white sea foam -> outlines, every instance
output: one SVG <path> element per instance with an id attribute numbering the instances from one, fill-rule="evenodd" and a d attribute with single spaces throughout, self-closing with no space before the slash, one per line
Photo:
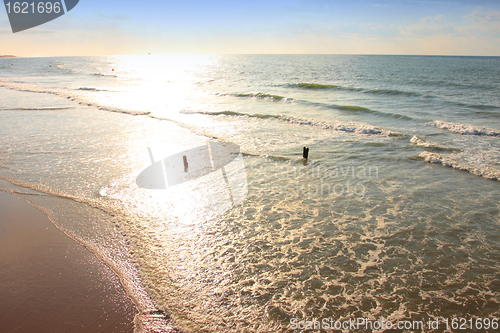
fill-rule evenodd
<path id="1" fill-rule="evenodd" d="M 279 119 L 293 124 L 304 125 L 333 130 L 340 131 L 362 134 L 380 135 L 393 136 L 398 136 L 402 134 L 400 133 L 378 128 L 371 125 L 357 122 L 351 122 L 341 123 L 343 122 L 330 123 L 314 120 L 284 116 L 280 116 Z"/>
<path id="2" fill-rule="evenodd" d="M 463 154 L 442 154 L 425 151 L 420 154 L 420 157 L 424 159 L 427 162 L 435 164 L 440 164 L 447 167 L 451 167 L 455 169 L 460 170 L 466 171 L 475 175 L 494 180 L 500 180 L 500 169 L 496 169 L 492 167 L 485 165 L 481 165 L 478 163 L 470 163 L 467 161 L 465 161 Z"/>
<path id="3" fill-rule="evenodd" d="M 100 107 L 97 109 L 104 111 L 122 113 L 132 115 L 148 115 L 152 112 L 146 111 L 141 111 L 125 110 L 117 108 L 101 107 Z M 92 105 L 87 105 L 90 106 Z"/>
<path id="4" fill-rule="evenodd" d="M 338 123 L 334 124 L 318 121 L 307 119 L 284 116 L 281 116 L 280 119 L 287 122 L 294 124 L 311 126 L 326 129 L 356 133 L 369 134 L 381 134 L 382 131 L 374 128 L 364 127 L 365 126 L 360 127 L 353 123 Z"/>
<path id="5" fill-rule="evenodd" d="M 411 138 L 410 142 L 415 145 L 420 147 L 437 149 L 444 150 L 452 150 L 450 151 L 457 150 L 461 150 L 457 148 L 444 147 L 436 143 L 427 141 L 415 135 Z"/>
<path id="6" fill-rule="evenodd" d="M 432 143 L 424 141 L 424 140 L 419 137 L 415 135 L 411 138 L 410 142 L 418 146 L 429 148 L 437 148 L 438 146 Z"/>
<path id="7" fill-rule="evenodd" d="M 464 135 L 475 135 L 496 136 L 500 136 L 500 130 L 481 127 L 476 126 L 467 124 L 462 124 L 444 121 L 436 120 L 432 123 L 436 126 L 442 129 L 446 129 L 451 131 L 457 133 Z"/>
<path id="8" fill-rule="evenodd" d="M 379 128 L 366 123 L 356 122 L 336 122 L 334 123 L 302 118 L 293 117 L 282 115 L 249 114 L 231 111 L 214 112 L 194 111 L 185 110 L 180 113 L 189 114 L 198 114 L 218 116 L 220 115 L 242 117 L 246 117 L 264 119 L 277 119 L 291 124 L 308 126 L 331 130 L 362 134 L 375 135 L 398 136 L 402 135 L 401 133 Z"/>
<path id="9" fill-rule="evenodd" d="M 4 88 L 21 92 L 25 92 L 45 94 L 50 94 L 65 98 L 72 101 L 76 102 L 82 105 L 91 107 L 91 106 L 103 111 L 122 113 L 132 115 L 148 115 L 152 112 L 146 111 L 127 110 L 120 108 L 103 106 L 98 104 L 94 104 L 90 103 L 82 97 L 76 96 L 73 94 L 68 96 L 69 92 L 63 90 L 45 89 L 39 89 L 34 86 L 29 86 L 29 87 L 25 84 L 16 83 L 14 82 L 0 81 L 3 84 L 0 84 L 0 88 Z M 82 90 L 88 90 L 86 89 L 79 89 Z"/>

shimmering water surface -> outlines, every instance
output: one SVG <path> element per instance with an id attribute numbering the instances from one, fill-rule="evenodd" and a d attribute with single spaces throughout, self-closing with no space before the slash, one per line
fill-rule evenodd
<path id="1" fill-rule="evenodd" d="M 0 59 L 0 189 L 19 194 L 32 204 L 45 210 L 58 226 L 83 243 L 116 272 L 141 313 L 137 321 L 137 332 L 174 326 L 188 332 L 292 332 L 291 320 L 349 319 L 422 320 L 462 317 L 500 318 L 500 57 L 366 56 L 317 55 L 305 56 L 154 56 L 148 56 Z M 241 203 L 228 202 L 220 171 L 160 191 L 137 187 L 136 178 L 152 162 L 147 147 L 157 161 L 186 150 L 218 141 L 240 145 L 249 192 Z M 310 148 L 309 161 L 301 160 L 304 145 Z M 439 329 L 426 331 L 445 332 L 443 324 Z"/>

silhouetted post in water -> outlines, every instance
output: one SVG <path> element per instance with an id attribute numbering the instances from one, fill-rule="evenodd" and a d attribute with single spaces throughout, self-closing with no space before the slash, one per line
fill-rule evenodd
<path id="1" fill-rule="evenodd" d="M 183 155 L 184 171 L 185 172 L 187 173 L 188 171 L 188 164 L 186 155 Z"/>
<path id="2" fill-rule="evenodd" d="M 303 147 L 303 157 L 304 159 L 308 159 L 309 148 L 305 147 Z"/>

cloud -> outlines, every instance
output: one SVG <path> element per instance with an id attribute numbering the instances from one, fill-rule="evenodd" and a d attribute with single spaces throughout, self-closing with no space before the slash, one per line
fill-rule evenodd
<path id="1" fill-rule="evenodd" d="M 446 21 L 445 15 L 437 15 L 433 17 L 431 16 L 422 19 L 417 23 L 412 25 L 401 27 L 399 28 L 401 36 L 412 37 L 418 37 L 440 35 L 446 34 L 447 35 L 456 34 L 460 34 L 455 27 L 455 24 Z"/>
<path id="2" fill-rule="evenodd" d="M 379 23 L 368 22 L 364 23 L 346 23 L 333 25 L 329 27 L 315 26 L 294 31 L 295 38 L 288 41 L 289 45 L 297 52 L 307 53 L 307 49 L 311 53 L 355 53 L 388 54 L 417 54 L 440 55 L 487 55 L 491 56 L 500 55 L 500 39 L 493 32 L 498 31 L 498 12 L 490 10 L 486 11 L 481 9 L 475 11 L 468 15 L 466 21 L 461 17 L 450 17 L 442 15 L 427 16 L 416 21 L 407 23 L 393 24 L 393 22 Z"/>
<path id="3" fill-rule="evenodd" d="M 492 9 L 488 10 L 482 8 L 478 8 L 471 13 L 464 17 L 469 20 L 473 28 L 489 33 L 498 34 L 500 33 L 500 12 Z"/>

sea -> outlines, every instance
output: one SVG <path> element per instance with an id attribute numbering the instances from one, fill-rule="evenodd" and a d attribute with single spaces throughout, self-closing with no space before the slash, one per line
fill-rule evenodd
<path id="1" fill-rule="evenodd" d="M 44 211 L 55 225 L 91 251 L 115 272 L 137 308 L 135 332 L 166 332 L 173 327 L 183 332 L 454 332 L 453 319 L 469 332 L 499 332 L 500 300 L 500 57 L 357 55 L 153 55 L 0 59 L 0 190 L 10 192 Z M 172 158 L 187 156 L 184 172 L 196 167 L 189 152 L 209 151 L 229 145 L 238 149 L 228 161 L 186 180 L 147 187 L 139 178 L 154 164 L 163 176 Z M 365 323 L 362 327 L 342 326 L 345 321 Z M 423 323 L 423 327 L 395 326 L 400 323 Z M 309 148 L 307 159 L 303 157 L 304 147 Z"/>

